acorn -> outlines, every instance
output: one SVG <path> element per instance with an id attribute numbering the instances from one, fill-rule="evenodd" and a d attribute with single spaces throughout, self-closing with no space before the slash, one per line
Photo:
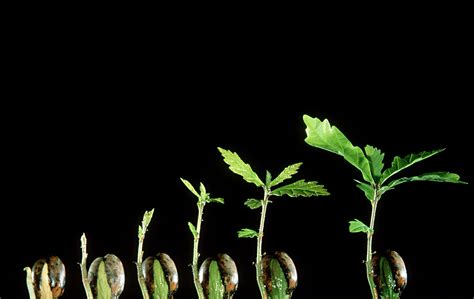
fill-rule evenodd
<path id="1" fill-rule="evenodd" d="M 297 286 L 297 272 L 293 260 L 284 252 L 278 251 L 273 254 L 268 254 L 264 255 L 261 262 L 262 270 L 262 278 L 265 286 L 266 292 L 270 298 L 291 298 L 292 295 Z"/>
<path id="2" fill-rule="evenodd" d="M 404 261 L 396 251 L 388 250 L 385 253 L 375 253 L 372 259 L 373 275 L 376 286 L 379 294 L 382 298 L 387 297 L 391 298 L 395 295 L 399 296 L 407 285 L 407 273 Z"/>
<path id="3" fill-rule="evenodd" d="M 231 299 L 237 290 L 239 281 L 237 268 L 235 263 L 229 255 L 225 254 L 219 254 L 213 258 L 207 258 L 202 264 L 199 270 L 199 281 L 204 290 L 204 294 L 206 298 L 214 297 L 227 299 Z"/>
<path id="4" fill-rule="evenodd" d="M 94 298 L 109 298 L 114 299 L 119 298 L 124 288 L 125 281 L 125 277 L 123 265 L 119 258 L 112 254 L 108 254 L 104 257 L 99 257 L 95 259 L 89 267 L 88 276 L 92 293 Z"/>
<path id="5" fill-rule="evenodd" d="M 59 298 L 64 292 L 66 272 L 65 267 L 60 258 L 56 256 L 51 256 L 48 260 L 44 259 L 40 259 L 34 263 L 32 271 L 32 280 L 35 294 L 38 299 L 45 298 Z"/>
<path id="6" fill-rule="evenodd" d="M 154 299 L 158 294 L 158 298 L 172 298 L 178 289 L 179 283 L 178 272 L 174 262 L 166 253 L 159 253 L 155 256 L 151 256 L 145 259 L 142 264 L 142 271 L 149 295 Z"/>

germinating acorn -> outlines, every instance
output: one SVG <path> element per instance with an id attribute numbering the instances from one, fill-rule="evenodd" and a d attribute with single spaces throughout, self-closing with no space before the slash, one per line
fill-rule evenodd
<path id="1" fill-rule="evenodd" d="M 407 284 L 407 273 L 404 261 L 396 251 L 388 250 L 386 252 L 373 254 L 372 265 L 374 273 L 374 280 L 377 287 L 378 291 L 381 296 L 389 296 L 392 294 L 401 294 Z"/>
<path id="2" fill-rule="evenodd" d="M 219 254 L 214 258 L 207 258 L 202 264 L 199 270 L 199 280 L 203 288 L 206 298 L 220 298 L 231 299 L 237 290 L 239 281 L 237 268 L 235 263 L 229 255 L 225 254 Z"/>
<path id="3" fill-rule="evenodd" d="M 65 267 L 60 258 L 56 256 L 51 256 L 48 260 L 44 259 L 39 260 L 34 263 L 32 271 L 32 280 L 36 297 L 39 299 L 44 298 L 57 298 L 61 296 L 64 292 L 66 272 Z"/>
<path id="4" fill-rule="evenodd" d="M 142 271 L 146 284 L 149 295 L 160 294 L 159 298 L 172 298 L 174 294 L 178 290 L 179 282 L 177 269 L 173 260 L 166 253 L 159 253 L 155 256 L 151 256 L 145 259 L 142 265 Z"/>
<path id="5" fill-rule="evenodd" d="M 95 298 L 109 298 L 114 299 L 119 297 L 124 289 L 125 277 L 123 265 L 119 258 L 112 254 L 108 254 L 104 257 L 96 258 L 89 267 L 88 276 L 92 293 Z"/>
<path id="6" fill-rule="evenodd" d="M 285 252 L 277 251 L 274 255 L 268 254 L 264 255 L 261 262 L 262 264 L 262 274 L 267 294 L 272 298 L 291 298 L 293 292 L 297 286 L 297 272 L 293 261 Z"/>

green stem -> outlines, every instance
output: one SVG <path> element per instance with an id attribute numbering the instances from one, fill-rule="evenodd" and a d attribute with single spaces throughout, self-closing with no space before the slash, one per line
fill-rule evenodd
<path id="1" fill-rule="evenodd" d="M 139 235 L 138 249 L 137 256 L 137 261 L 136 265 L 137 269 L 137 274 L 138 280 L 142 295 L 144 299 L 149 299 L 149 295 L 147 289 L 145 280 L 142 269 L 143 257 L 143 244 L 145 236 L 146 228 L 147 227 L 145 227 L 142 235 Z"/>
<path id="2" fill-rule="evenodd" d="M 193 256 L 192 267 L 193 277 L 195 288 L 197 292 L 198 296 L 199 299 L 205 299 L 203 289 L 199 281 L 198 265 L 199 251 L 199 241 L 203 214 L 205 203 L 198 202 L 198 217 L 196 225 L 196 230 L 197 234 L 194 238 L 193 251 Z"/>
<path id="3" fill-rule="evenodd" d="M 260 220 L 259 232 L 257 240 L 256 265 L 255 263 L 256 269 L 256 276 L 257 282 L 262 299 L 268 299 L 266 292 L 263 280 L 263 271 L 261 263 L 262 257 L 262 247 L 264 231 L 265 222 L 265 218 L 270 195 L 266 187 L 264 187 L 264 197 L 262 203 L 261 217 Z"/>
<path id="4" fill-rule="evenodd" d="M 371 294 L 373 299 L 378 299 L 377 291 L 374 280 L 374 274 L 372 264 L 372 241 L 374 233 L 375 220 L 378 201 L 380 198 L 378 194 L 378 190 L 377 187 L 374 191 L 374 197 L 371 203 L 372 206 L 370 222 L 370 227 L 369 225 L 370 230 L 367 234 L 367 248 L 365 264 L 366 264 L 366 270 L 367 278 L 370 288 Z"/>
<path id="5" fill-rule="evenodd" d="M 82 277 L 82 281 L 86 294 L 86 298 L 89 299 L 93 299 L 93 298 L 88 278 L 87 267 L 86 263 L 88 254 L 87 253 L 87 241 L 86 236 L 83 232 L 83 234 L 81 237 L 81 241 L 82 257 L 81 261 L 80 266 Z"/>
<path id="6" fill-rule="evenodd" d="M 32 280 L 32 271 L 30 267 L 26 267 L 25 266 L 24 271 L 26 271 L 26 282 L 29 295 L 29 298 L 32 299 L 36 299 L 36 294 L 35 296 L 34 288 Z"/>

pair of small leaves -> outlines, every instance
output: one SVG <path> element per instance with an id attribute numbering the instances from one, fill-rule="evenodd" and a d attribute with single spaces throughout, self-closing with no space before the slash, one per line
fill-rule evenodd
<path id="1" fill-rule="evenodd" d="M 222 198 L 211 198 L 209 193 L 207 193 L 206 189 L 203 183 L 201 181 L 200 186 L 200 193 L 197 192 L 190 182 L 182 178 L 180 178 L 183 183 L 198 199 L 198 203 L 209 203 L 214 202 L 224 204 L 224 199 Z"/>
<path id="2" fill-rule="evenodd" d="M 145 211 L 142 221 L 142 225 L 139 225 L 138 229 L 138 233 L 139 239 L 144 238 L 148 226 L 151 221 L 152 217 L 153 217 L 154 209 L 153 209 L 149 211 Z"/>

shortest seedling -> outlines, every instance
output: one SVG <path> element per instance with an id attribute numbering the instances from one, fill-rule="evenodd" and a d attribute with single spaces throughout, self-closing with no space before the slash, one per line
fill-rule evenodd
<path id="1" fill-rule="evenodd" d="M 41 299 L 58 298 L 63 295 L 66 281 L 66 272 L 65 267 L 60 258 L 56 256 L 52 256 L 46 260 L 47 259 L 41 259 L 35 262 L 32 269 L 28 267 L 24 269 L 27 273 L 27 283 L 30 299 Z"/>

